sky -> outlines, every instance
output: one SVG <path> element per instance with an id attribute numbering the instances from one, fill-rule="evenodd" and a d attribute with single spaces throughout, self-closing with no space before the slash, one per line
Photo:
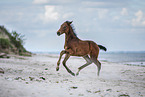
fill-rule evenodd
<path id="1" fill-rule="evenodd" d="M 10 32 L 15 31 L 24 35 L 26 39 L 24 46 L 28 51 L 37 52 L 57 52 L 63 50 L 64 44 L 64 35 L 59 36 L 58 37 L 56 33 L 62 23 L 66 21 L 66 20 L 73 21 L 73 25 L 77 34 L 80 39 L 85 40 L 91 40 L 99 44 L 103 45 L 110 51 L 145 51 L 145 0 L 0 0 L 0 25 L 4 25 Z"/>

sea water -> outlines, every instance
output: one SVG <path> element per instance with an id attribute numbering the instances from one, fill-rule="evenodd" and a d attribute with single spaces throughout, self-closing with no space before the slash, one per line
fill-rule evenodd
<path id="1" fill-rule="evenodd" d="M 141 66 L 145 67 L 145 51 L 139 52 L 105 52 L 101 51 L 99 55 L 99 60 L 101 61 L 110 62 L 119 63 L 127 65 L 134 65 Z M 45 54 L 49 54 L 59 56 L 59 53 L 61 52 L 35 52 L 33 53 Z"/>
<path id="2" fill-rule="evenodd" d="M 145 51 L 143 52 L 101 52 L 99 55 L 99 59 L 103 61 L 112 62 L 120 63 L 128 65 L 132 65 L 145 66 Z"/>

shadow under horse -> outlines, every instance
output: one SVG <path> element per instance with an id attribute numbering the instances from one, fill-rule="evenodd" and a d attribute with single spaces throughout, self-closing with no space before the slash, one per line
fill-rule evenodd
<path id="1" fill-rule="evenodd" d="M 59 36 L 63 34 L 65 34 L 65 42 L 64 49 L 66 50 L 62 50 L 60 53 L 60 56 L 58 61 L 57 64 L 56 70 L 58 71 L 59 69 L 60 62 L 63 55 L 64 53 L 65 55 L 65 57 L 62 63 L 63 63 L 63 65 L 66 69 L 71 75 L 75 76 L 75 75 L 71 70 L 67 67 L 66 62 L 69 58 L 71 56 L 78 56 L 82 57 L 86 60 L 86 64 L 85 64 L 78 68 L 78 72 L 75 74 L 77 75 L 79 74 L 80 70 L 81 70 L 92 63 L 96 63 L 94 64 L 96 65 L 98 69 L 98 77 L 101 69 L 101 63 L 98 61 L 99 49 L 101 49 L 105 51 L 107 50 L 104 46 L 100 45 L 97 45 L 95 42 L 91 41 L 86 41 L 79 39 L 74 31 L 74 30 L 71 24 L 73 22 L 71 21 L 67 21 L 63 23 L 60 28 L 57 32 L 58 37 Z"/>

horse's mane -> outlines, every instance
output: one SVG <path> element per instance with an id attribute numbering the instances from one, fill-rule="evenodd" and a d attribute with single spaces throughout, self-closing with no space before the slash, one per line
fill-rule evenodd
<path id="1" fill-rule="evenodd" d="M 70 24 L 71 27 L 75 36 L 77 37 L 77 35 L 73 24 Z M 67 25 L 69 22 L 70 21 L 66 21 Z"/>
<path id="2" fill-rule="evenodd" d="M 70 25 L 72 29 L 75 36 L 77 37 L 77 35 L 73 24 Z"/>

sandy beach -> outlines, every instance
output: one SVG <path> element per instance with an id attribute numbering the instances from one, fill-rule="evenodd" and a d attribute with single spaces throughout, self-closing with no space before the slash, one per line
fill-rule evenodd
<path id="1" fill-rule="evenodd" d="M 102 65 L 102 67 L 99 78 L 97 75 L 97 70 L 96 65 L 92 64 L 81 71 L 79 75 L 74 77 L 69 74 L 65 69 L 61 63 L 60 67 L 60 71 L 56 71 L 56 65 L 59 55 L 55 54 L 37 54 L 30 57 L 15 56 L 11 56 L 11 58 L 7 59 L 0 59 L 0 68 L 4 69 L 4 74 L 0 73 L 0 97 L 145 97 L 145 67 L 135 66 L 130 66 L 121 64 L 106 62 L 101 61 Z M 74 72 L 76 73 L 78 69 L 81 65 L 85 64 L 85 60 L 83 58 L 77 57 L 71 57 L 67 62 L 67 66 Z"/>

